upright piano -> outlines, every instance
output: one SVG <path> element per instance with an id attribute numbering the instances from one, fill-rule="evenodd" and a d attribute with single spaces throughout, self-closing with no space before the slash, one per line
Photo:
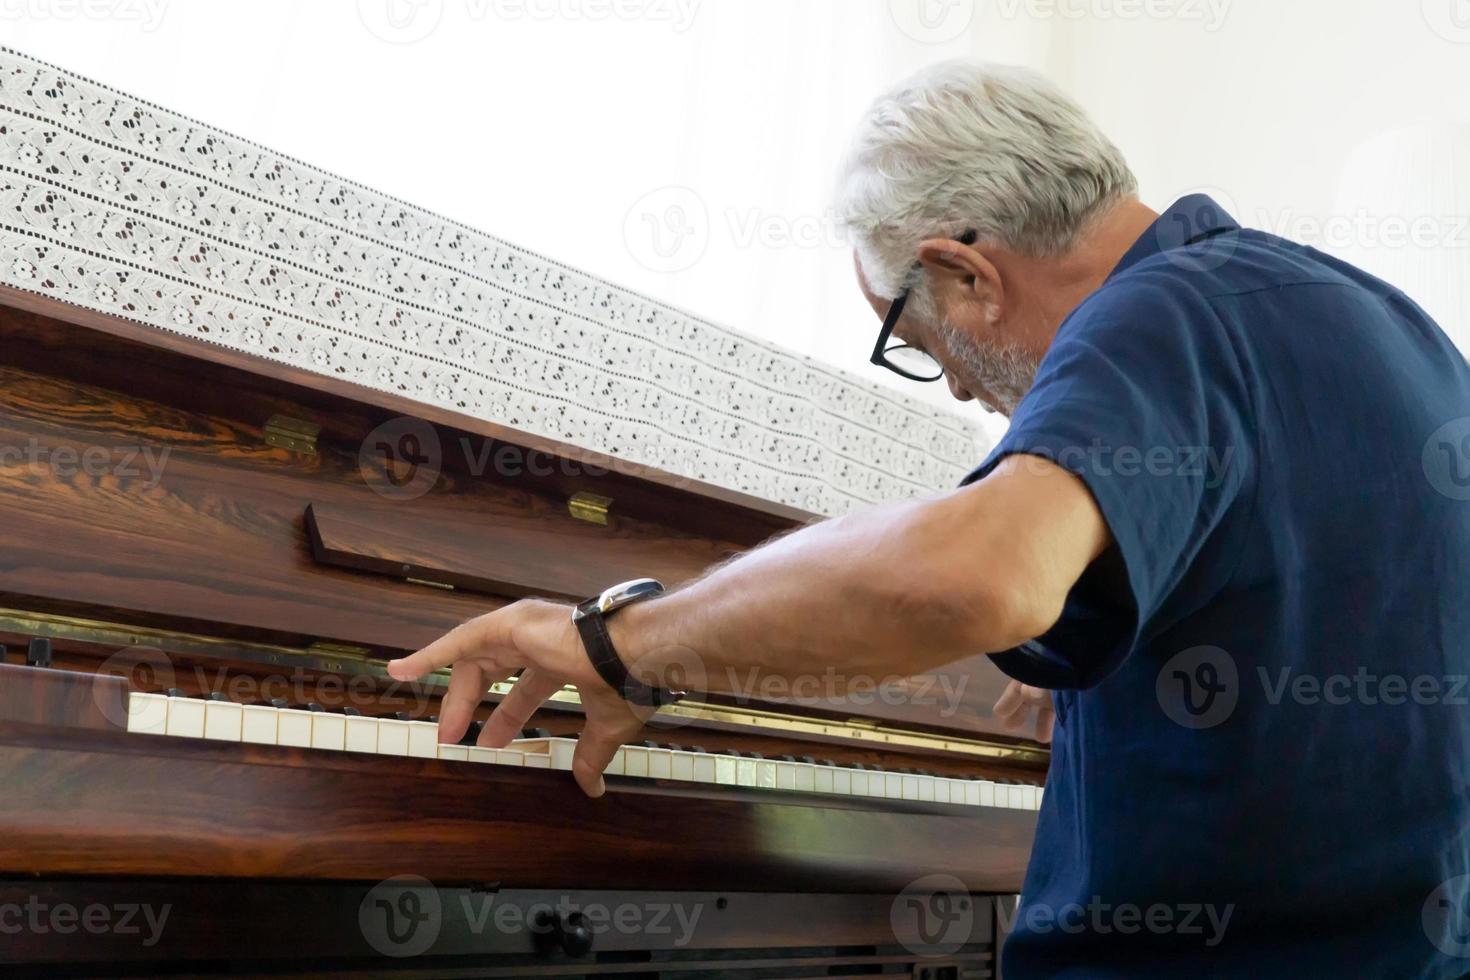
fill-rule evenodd
<path id="1" fill-rule="evenodd" d="M 581 722 L 575 689 L 558 693 L 507 749 L 437 744 L 434 722 L 445 675 L 407 686 L 387 678 L 383 665 L 469 618 L 529 594 L 578 600 L 622 579 L 652 575 L 671 585 L 799 524 L 885 497 L 942 488 L 978 450 L 965 423 L 20 54 L 0 57 L 0 644 L 0 961 L 8 976 L 313 975 L 731 978 L 885 975 L 937 979 L 990 977 L 1029 853 L 1048 758 L 1043 747 L 1002 733 L 988 713 L 1002 680 L 982 657 L 925 677 L 755 686 L 744 696 L 699 696 L 661 711 L 613 763 L 603 799 L 585 799 L 565 770 Z M 488 691 L 480 718 L 510 689 Z"/>

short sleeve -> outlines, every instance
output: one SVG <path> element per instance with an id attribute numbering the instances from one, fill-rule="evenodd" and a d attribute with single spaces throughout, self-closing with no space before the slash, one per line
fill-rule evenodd
<path id="1" fill-rule="evenodd" d="M 1123 566 L 1123 589 L 1104 587 L 1100 560 L 1073 586 L 1058 624 L 1040 638 L 992 658 L 1005 673 L 1026 683 L 1049 688 L 1086 688 L 1104 679 L 1167 614 L 1181 584 L 1210 578 L 1191 574 L 1202 555 L 1224 561 L 1219 534 L 1230 516 L 1248 508 L 1257 446 L 1249 386 L 1229 330 L 1205 299 L 1185 286 L 1165 281 L 1109 284 L 1091 297 L 1064 323 L 1000 444 L 966 482 L 981 479 L 1009 455 L 1026 454 L 1042 457 L 1078 476 L 1093 495 L 1109 528 Z"/>

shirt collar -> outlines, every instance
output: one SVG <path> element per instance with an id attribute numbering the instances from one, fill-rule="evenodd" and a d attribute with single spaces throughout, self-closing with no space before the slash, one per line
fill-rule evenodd
<path id="1" fill-rule="evenodd" d="M 1241 225 L 1207 194 L 1190 194 L 1180 199 L 1163 212 L 1126 252 L 1110 274 L 1111 278 L 1152 256 L 1173 248 L 1182 247 L 1222 233 L 1240 230 Z"/>

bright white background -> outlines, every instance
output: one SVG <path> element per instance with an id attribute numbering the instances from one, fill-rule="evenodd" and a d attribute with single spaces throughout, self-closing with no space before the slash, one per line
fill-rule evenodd
<path id="1" fill-rule="evenodd" d="M 1046 70 L 1091 110 L 1128 156 L 1155 208 L 1192 189 L 1215 188 L 1243 221 L 1354 256 L 1369 265 L 1384 245 L 1372 221 L 1345 221 L 1337 184 L 1352 148 L 1373 135 L 1406 123 L 1454 119 L 1470 91 L 1470 3 L 1465 0 L 236 0 L 0 0 L 0 41 L 704 315 L 848 367 L 877 381 L 904 383 L 864 363 L 876 325 L 852 284 L 849 254 L 831 221 L 830 200 L 850 126 L 875 93 L 924 63 L 959 54 L 1023 63 Z M 1470 249 L 1470 233 L 1444 214 L 1433 250 Z M 1469 350 L 1469 312 L 1430 304 Z M 942 385 L 908 386 L 915 392 L 943 399 Z"/>

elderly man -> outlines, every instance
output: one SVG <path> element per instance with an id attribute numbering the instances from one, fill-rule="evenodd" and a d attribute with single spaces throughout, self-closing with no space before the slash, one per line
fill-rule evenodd
<path id="1" fill-rule="evenodd" d="M 953 62 L 926 71 L 877 101 L 864 119 L 845 175 L 842 210 L 855 239 L 859 282 L 883 324 L 873 359 L 915 380 L 945 379 L 956 399 L 978 399 L 1012 417 L 1007 435 L 961 489 L 821 523 L 781 538 L 673 593 L 626 606 L 586 631 L 563 605 L 527 600 L 470 622 L 389 670 L 401 680 L 454 664 L 440 735 L 458 740 L 488 684 L 525 669 L 482 733 L 485 744 L 505 744 L 543 699 L 567 682 L 578 686 L 587 712 L 573 773 L 588 794 L 602 793 L 602 769 L 648 714 L 623 698 L 649 703 L 672 669 L 688 684 L 718 690 L 756 670 L 780 676 L 917 674 L 983 650 L 1015 681 L 995 710 L 1019 725 L 1035 709 L 1042 738 L 1056 725 L 1052 766 L 1017 924 L 1004 954 L 1007 976 L 1461 976 L 1470 954 L 1470 715 L 1463 684 L 1470 660 L 1470 369 L 1426 313 L 1395 289 L 1317 251 L 1241 227 L 1206 196 L 1185 197 L 1159 216 L 1143 205 L 1124 159 L 1071 100 L 1024 70 Z M 1164 904 L 1171 916 L 1112 921 L 1107 910 Z M 1212 909 L 1218 929 L 1181 929 L 1189 910 Z"/>

